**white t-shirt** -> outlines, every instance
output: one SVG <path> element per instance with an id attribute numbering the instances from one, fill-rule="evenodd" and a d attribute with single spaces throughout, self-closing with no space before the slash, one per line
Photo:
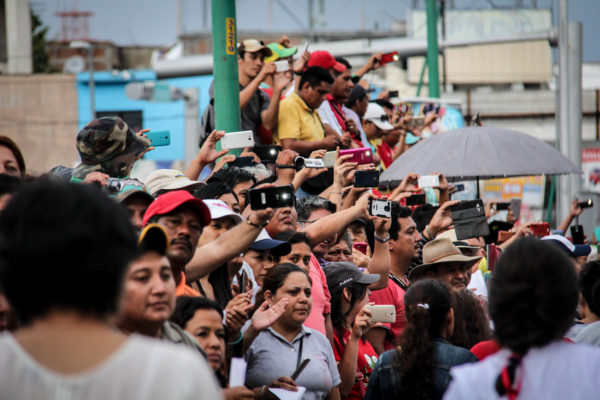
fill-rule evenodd
<path id="1" fill-rule="evenodd" d="M 528 351 L 516 373 L 517 377 L 522 374 L 522 385 L 517 399 L 567 399 L 571 400 L 598 399 L 600 395 L 600 380 L 598 376 L 600 369 L 600 349 L 585 345 L 581 345 L 560 341 L 556 341 L 542 348 L 535 348 Z M 507 364 L 510 351 L 504 349 L 492 355 L 477 363 L 458 366 L 451 369 L 452 380 L 444 396 L 444 400 L 465 399 L 501 399 L 495 388 L 496 379 Z"/>
<path id="2" fill-rule="evenodd" d="M 0 339 L 0 399 L 22 400 L 41 399 L 71 400 L 80 399 L 90 400 L 123 399 L 221 399 L 221 394 L 212 371 L 200 354 L 196 354 L 185 347 L 139 336 L 134 334 L 102 364 L 86 372 L 74 375 L 65 375 L 51 370 L 41 365 L 22 348 L 10 333 L 2 333 Z"/>

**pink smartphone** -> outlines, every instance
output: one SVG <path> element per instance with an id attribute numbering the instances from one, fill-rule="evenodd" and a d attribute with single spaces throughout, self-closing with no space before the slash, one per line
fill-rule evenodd
<path id="1" fill-rule="evenodd" d="M 368 244 L 364 242 L 354 242 L 353 247 L 362 253 L 366 255 L 367 251 L 367 248 Z"/>
<path id="2" fill-rule="evenodd" d="M 369 164 L 373 162 L 373 154 L 371 148 L 360 148 L 356 149 L 352 149 L 340 150 L 339 156 L 351 154 L 353 156 L 344 162 L 355 162 L 359 164 Z"/>

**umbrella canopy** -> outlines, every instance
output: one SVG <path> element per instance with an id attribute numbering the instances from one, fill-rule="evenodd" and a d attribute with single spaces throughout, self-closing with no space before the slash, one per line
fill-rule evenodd
<path id="1" fill-rule="evenodd" d="M 471 180 L 547 174 L 547 175 L 564 174 L 582 174 L 581 170 L 552 146 L 529 135 L 515 131 L 490 127 L 468 127 L 435 135 L 415 145 L 400 156 L 381 174 L 380 183 L 384 185 L 398 184 L 405 176 L 411 173 L 426 175 L 440 171 L 448 180 Z"/>

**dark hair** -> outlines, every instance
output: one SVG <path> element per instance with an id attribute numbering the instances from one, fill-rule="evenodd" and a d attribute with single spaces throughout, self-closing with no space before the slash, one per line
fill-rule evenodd
<path id="1" fill-rule="evenodd" d="M 239 203 L 239 200 L 232 188 L 220 179 L 214 179 L 209 183 L 199 188 L 194 191 L 194 197 L 204 200 L 207 199 L 218 199 L 222 196 L 226 194 L 232 194 Z"/>
<path id="2" fill-rule="evenodd" d="M 342 344 L 343 342 L 343 334 L 345 330 L 345 320 L 352 310 L 355 304 L 364 298 L 367 292 L 368 286 L 360 283 L 354 282 L 346 286 L 341 286 L 337 283 L 328 287 L 331 295 L 331 317 L 332 325 Z M 344 313 L 341 308 L 344 287 L 350 291 L 350 302 L 348 311 Z M 333 266 L 339 263 L 334 262 L 327 265 L 329 266 Z M 346 261 L 344 264 L 348 264 Z"/>
<path id="3" fill-rule="evenodd" d="M 422 232 L 429 223 L 435 213 L 439 208 L 439 206 L 435 206 L 430 204 L 426 204 L 416 208 L 412 213 L 412 217 L 415 222 L 418 231 Z"/>
<path id="4" fill-rule="evenodd" d="M 391 222 L 390 227 L 388 230 L 391 240 L 397 240 L 399 236 L 399 233 L 402 228 L 398 220 L 398 219 L 411 217 L 412 213 L 411 209 L 407 207 L 402 207 L 396 202 L 392 202 L 391 218 Z M 374 250 L 374 226 L 371 221 L 367 221 L 367 223 L 365 226 L 365 230 L 368 242 L 370 247 L 373 252 Z"/>
<path id="5" fill-rule="evenodd" d="M 352 69 L 352 65 L 346 59 L 342 57 L 335 57 L 335 60 L 345 66 L 347 70 L 351 70 Z M 341 73 L 337 71 L 336 71 L 333 73 L 337 76 L 336 77 L 340 75 Z"/>
<path id="6" fill-rule="evenodd" d="M 303 232 L 301 232 L 290 230 L 286 230 L 288 231 L 283 231 L 273 236 L 273 239 L 287 242 L 291 245 L 298 243 L 303 243 L 307 244 L 310 249 L 311 242 L 307 235 Z M 281 260 L 281 256 L 273 254 L 274 259 L 277 263 Z"/>
<path id="7" fill-rule="evenodd" d="M 581 270 L 579 276 L 579 287 L 583 298 L 592 312 L 598 316 L 600 316 L 600 261 L 593 261 L 585 264 Z"/>
<path id="8" fill-rule="evenodd" d="M 223 316 L 223 309 L 214 301 L 205 297 L 197 297 L 181 296 L 177 297 L 176 306 L 174 311 L 170 318 L 170 321 L 176 323 L 184 330 L 189 320 L 192 319 L 196 311 L 200 309 L 205 310 L 213 310 L 217 312 L 222 320 Z"/>
<path id="9" fill-rule="evenodd" d="M 220 180 L 226 184 L 232 189 L 240 183 L 251 181 L 254 183 L 258 182 L 256 178 L 253 174 L 246 170 L 238 167 L 230 166 L 226 168 L 222 168 L 213 174 L 213 176 L 206 182 L 210 183 L 216 179 Z"/>
<path id="10" fill-rule="evenodd" d="M 484 310 L 479 299 L 468 289 L 464 289 L 459 291 L 454 292 L 453 300 L 454 318 L 454 330 L 452 336 L 447 340 L 454 345 L 468 349 L 473 347 L 477 343 L 491 339 L 492 337 L 491 329 Z"/>
<path id="11" fill-rule="evenodd" d="M 17 162 L 18 168 L 19 166 L 21 177 L 26 173 L 26 167 L 25 163 L 24 158 L 17 144 L 11 139 L 9 137 L 0 135 L 0 146 L 4 146 L 10 149 L 14 156 Z"/>
<path id="12" fill-rule="evenodd" d="M 325 69 L 321 67 L 317 66 L 307 68 L 302 72 L 300 82 L 298 88 L 301 89 L 303 88 L 304 84 L 308 82 L 311 87 L 314 88 L 318 86 L 323 82 L 333 84 L 334 80 L 330 73 Z"/>
<path id="13" fill-rule="evenodd" d="M 224 309 L 229 301 L 233 298 L 233 294 L 231 292 L 231 283 L 229 279 L 228 268 L 227 262 L 216 269 L 209 273 L 208 280 L 213 288 L 215 299 L 218 305 Z"/>
<path id="14" fill-rule="evenodd" d="M 433 397 L 433 372 L 434 338 L 439 336 L 447 320 L 448 314 L 451 308 L 451 295 L 449 289 L 441 282 L 426 278 L 411 285 L 404 296 L 404 302 L 406 313 L 406 326 L 400 338 L 402 350 L 396 353 L 395 365 L 400 371 L 402 383 L 399 387 L 400 393 L 396 394 L 396 398 L 429 399 Z"/>
<path id="15" fill-rule="evenodd" d="M 100 318 L 105 318 L 116 311 L 123 278 L 129 262 L 136 256 L 136 236 L 125 211 L 115 202 L 90 185 L 51 182 L 46 179 L 39 179 L 22 187 L 0 215 L 0 279 L 5 294 L 21 321 L 27 324 L 55 309 L 70 310 Z"/>
<path id="16" fill-rule="evenodd" d="M 281 287 L 282 287 L 285 280 L 290 273 L 296 272 L 300 272 L 306 275 L 307 278 L 312 286 L 312 280 L 309 276 L 307 272 L 303 269 L 294 264 L 285 262 L 276 265 L 268 271 L 263 280 L 262 292 L 264 293 L 268 290 L 274 294 Z"/>
<path id="17" fill-rule="evenodd" d="M 391 110 L 392 110 L 393 112 L 394 106 L 390 101 L 383 99 L 375 99 L 377 100 L 373 100 L 372 102 L 377 104 L 386 109 Z"/>
<path id="18" fill-rule="evenodd" d="M 10 194 L 14 193 L 21 187 L 22 183 L 20 178 L 10 175 L 4 174 L 0 174 L 0 197 L 6 194 Z"/>
<path id="19" fill-rule="evenodd" d="M 561 338 L 569 328 L 575 315 L 576 306 L 578 301 L 577 279 L 573 265 L 564 252 L 552 245 L 536 238 L 525 237 L 516 241 L 502 253 L 494 269 L 494 275 L 489 290 L 489 312 L 495 327 L 494 334 L 500 346 L 511 349 L 516 356 L 511 358 L 508 367 L 510 386 L 520 361 L 531 347 L 540 347 Z M 496 383 L 496 390 L 501 396 L 507 393 L 500 375 Z"/>
<path id="20" fill-rule="evenodd" d="M 319 196 L 315 196 L 311 195 L 303 198 L 298 199 L 295 206 L 299 221 L 306 220 L 308 219 L 312 211 L 323 209 L 330 211 L 331 213 L 335 213 L 337 208 L 335 204 L 327 199 L 323 198 Z"/>

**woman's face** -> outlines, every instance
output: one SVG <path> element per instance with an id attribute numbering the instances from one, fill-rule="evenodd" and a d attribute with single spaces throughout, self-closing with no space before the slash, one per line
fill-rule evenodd
<path id="1" fill-rule="evenodd" d="M 202 231 L 197 247 L 200 247 L 211 242 L 216 240 L 223 234 L 234 227 L 235 227 L 235 221 L 230 217 L 222 217 L 224 218 L 212 219 L 209 225 L 205 226 Z"/>
<path id="2" fill-rule="evenodd" d="M 15 156 L 11 150 L 7 147 L 0 145 L 0 174 L 4 174 L 19 177 L 21 176 L 22 172 L 20 169 Z"/>
<path id="3" fill-rule="evenodd" d="M 291 252 L 285 256 L 281 256 L 280 263 L 289 262 L 294 264 L 305 270 L 307 273 L 309 272 L 311 255 L 310 247 L 304 242 L 300 242 L 291 245 Z"/>
<path id="4" fill-rule="evenodd" d="M 234 212 L 239 213 L 240 213 L 240 206 L 234 195 L 230 193 L 227 193 L 223 195 L 217 200 L 220 200 L 226 203 Z"/>
<path id="5" fill-rule="evenodd" d="M 274 260 L 270 251 L 270 250 L 259 251 L 250 249 L 244 254 L 243 260 L 251 267 L 256 281 L 258 285 L 262 287 L 263 282 L 264 278 L 267 273 L 275 264 Z"/>
<path id="6" fill-rule="evenodd" d="M 290 326 L 298 327 L 304 323 L 310 313 L 312 306 L 311 285 L 305 273 L 301 272 L 291 272 L 286 278 L 282 286 L 273 294 L 267 291 L 265 295 L 271 306 L 286 296 L 289 300 L 284 312 L 280 318 L 283 323 Z"/>
<path id="7" fill-rule="evenodd" d="M 225 329 L 222 322 L 222 318 L 216 310 L 212 309 L 198 309 L 190 320 L 186 323 L 185 330 L 193 336 L 205 352 L 209 363 L 213 371 L 217 371 L 222 365 L 225 359 Z"/>
<path id="8" fill-rule="evenodd" d="M 123 302 L 121 312 L 120 320 L 125 321 L 127 326 L 139 326 L 144 327 L 154 325 L 160 325 L 170 318 L 175 305 L 175 283 L 168 258 L 155 252 L 148 252 L 132 262 L 128 270 L 125 281 Z"/>

